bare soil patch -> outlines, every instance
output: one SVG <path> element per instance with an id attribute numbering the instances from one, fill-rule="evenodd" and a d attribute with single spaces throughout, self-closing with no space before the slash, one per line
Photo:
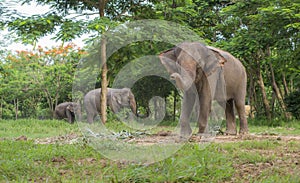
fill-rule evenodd
<path id="1" fill-rule="evenodd" d="M 280 135 L 258 134 L 249 134 L 245 135 L 221 135 L 204 137 L 198 135 L 194 135 L 187 141 L 197 143 L 209 142 L 218 143 L 224 143 L 241 142 L 247 140 L 253 140 L 257 141 L 266 140 L 275 140 L 287 142 L 290 141 L 300 141 L 300 135 Z M 160 131 L 155 134 L 127 137 L 129 138 L 122 140 L 132 143 L 136 143 L 142 145 L 150 145 L 158 143 L 181 142 L 186 139 L 180 139 L 179 135 L 174 134 L 170 131 Z M 84 138 L 77 134 L 73 133 L 55 137 L 41 138 L 35 139 L 35 143 L 40 144 L 73 144 L 80 141 Z M 15 139 L 16 140 L 27 140 L 26 136 L 22 136 Z"/>

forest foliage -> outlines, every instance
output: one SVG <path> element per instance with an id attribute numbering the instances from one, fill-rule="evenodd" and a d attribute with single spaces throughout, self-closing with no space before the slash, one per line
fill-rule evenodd
<path id="1" fill-rule="evenodd" d="M 125 22 L 146 19 L 157 19 L 175 22 L 192 30 L 200 36 L 206 44 L 215 46 L 228 51 L 241 60 L 246 67 L 248 78 L 248 86 L 246 104 L 251 105 L 251 110 L 255 112 L 255 117 L 265 117 L 269 119 L 281 117 L 289 119 L 291 114 L 299 118 L 299 103 L 295 105 L 295 101 L 299 101 L 299 95 L 294 94 L 300 90 L 300 70 L 299 65 L 300 53 L 300 3 L 293 0 L 167 0 L 160 1 L 154 0 L 143 1 L 135 0 L 128 1 L 80 0 L 60 1 L 50 0 L 34 0 L 41 5 L 51 5 L 48 13 L 41 15 L 25 16 L 8 7 L 6 3 L 0 3 L 1 19 L 0 28 L 6 28 L 16 37 L 16 41 L 34 45 L 34 50 L 30 51 L 21 50 L 17 52 L 1 49 L 0 76 L 0 118 L 35 117 L 48 115 L 59 102 L 70 100 L 74 73 L 77 65 L 84 54 L 88 54 L 85 48 L 79 48 L 74 45 L 65 43 L 86 33 L 93 35 L 87 42 L 87 47 L 102 34 L 101 33 Z M 108 79 L 110 87 L 114 78 L 123 66 L 135 59 L 150 54 L 158 54 L 160 50 L 168 49 L 171 45 L 153 41 L 146 41 L 128 45 L 121 49 L 108 60 Z M 154 77 L 149 77 L 139 82 L 138 87 L 146 90 L 137 90 L 136 97 L 139 104 L 143 106 L 147 105 L 147 100 L 154 95 L 160 95 L 167 98 L 173 103 L 180 99 L 175 88 Z M 55 39 L 63 41 L 63 45 L 56 48 L 42 48 L 35 45 L 42 36 L 53 34 Z M 105 17 L 100 18 L 94 15 L 99 13 L 95 7 L 101 1 L 105 3 Z M 151 85 L 156 85 L 161 90 L 152 90 Z M 33 0 L 21 0 L 22 3 L 29 3 Z M 100 77 L 96 84 L 99 88 L 101 81 Z M 165 91 L 158 94 L 154 92 Z"/>

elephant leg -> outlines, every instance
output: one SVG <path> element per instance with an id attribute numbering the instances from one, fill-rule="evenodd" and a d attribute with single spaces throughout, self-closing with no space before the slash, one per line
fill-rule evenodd
<path id="1" fill-rule="evenodd" d="M 180 129 L 181 136 L 186 137 L 190 136 L 192 132 L 189 121 L 191 113 L 193 109 L 195 101 L 195 97 L 196 98 L 194 93 L 190 91 L 187 91 L 183 93 L 185 94 L 184 95 L 181 110 L 180 120 L 180 124 L 181 130 Z"/>
<path id="2" fill-rule="evenodd" d="M 89 124 L 93 123 L 94 119 L 94 114 L 90 113 L 87 113 L 87 119 L 88 123 L 91 123 Z"/>
<path id="3" fill-rule="evenodd" d="M 73 124 L 75 120 L 75 114 L 73 112 L 71 115 L 71 123 Z"/>
<path id="4" fill-rule="evenodd" d="M 198 121 L 199 127 L 199 134 L 204 133 L 205 133 L 206 128 L 207 126 L 209 115 L 211 111 L 211 102 L 210 97 L 203 95 L 201 95 L 200 98 L 200 105 Z"/>
<path id="5" fill-rule="evenodd" d="M 244 100 L 236 100 L 235 103 L 236 108 L 239 116 L 240 122 L 240 129 L 239 133 L 242 134 L 247 134 L 248 132 L 248 127 L 246 115 L 245 111 L 245 107 Z"/>
<path id="6" fill-rule="evenodd" d="M 72 112 L 68 110 L 66 110 L 66 114 L 68 122 L 71 123 L 72 123 Z"/>
<path id="7" fill-rule="evenodd" d="M 236 127 L 234 111 L 233 99 L 231 99 L 227 101 L 226 106 L 226 111 L 225 109 L 226 117 L 226 130 L 225 134 L 231 135 L 235 135 L 237 134 Z"/>

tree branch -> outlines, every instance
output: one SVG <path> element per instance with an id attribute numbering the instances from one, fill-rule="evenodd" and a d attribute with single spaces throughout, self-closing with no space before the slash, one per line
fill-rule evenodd
<path id="1" fill-rule="evenodd" d="M 115 11 L 117 15 L 116 14 L 115 19 L 119 19 L 122 15 L 128 11 L 130 11 L 128 9 L 124 9 L 121 13 L 118 13 L 115 9 Z M 130 8 L 131 9 L 132 9 L 138 6 L 143 2 L 145 1 L 143 0 L 139 0 L 136 4 L 132 4 Z"/>

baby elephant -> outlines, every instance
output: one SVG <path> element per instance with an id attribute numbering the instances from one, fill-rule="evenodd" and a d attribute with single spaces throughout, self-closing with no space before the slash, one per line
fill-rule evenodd
<path id="1" fill-rule="evenodd" d="M 80 105 L 78 103 L 72 102 L 65 102 L 56 106 L 54 113 L 54 117 L 57 119 L 65 119 L 70 123 L 74 123 L 75 119 L 75 112 L 79 117 L 79 121 L 80 119 L 81 114 Z"/>

